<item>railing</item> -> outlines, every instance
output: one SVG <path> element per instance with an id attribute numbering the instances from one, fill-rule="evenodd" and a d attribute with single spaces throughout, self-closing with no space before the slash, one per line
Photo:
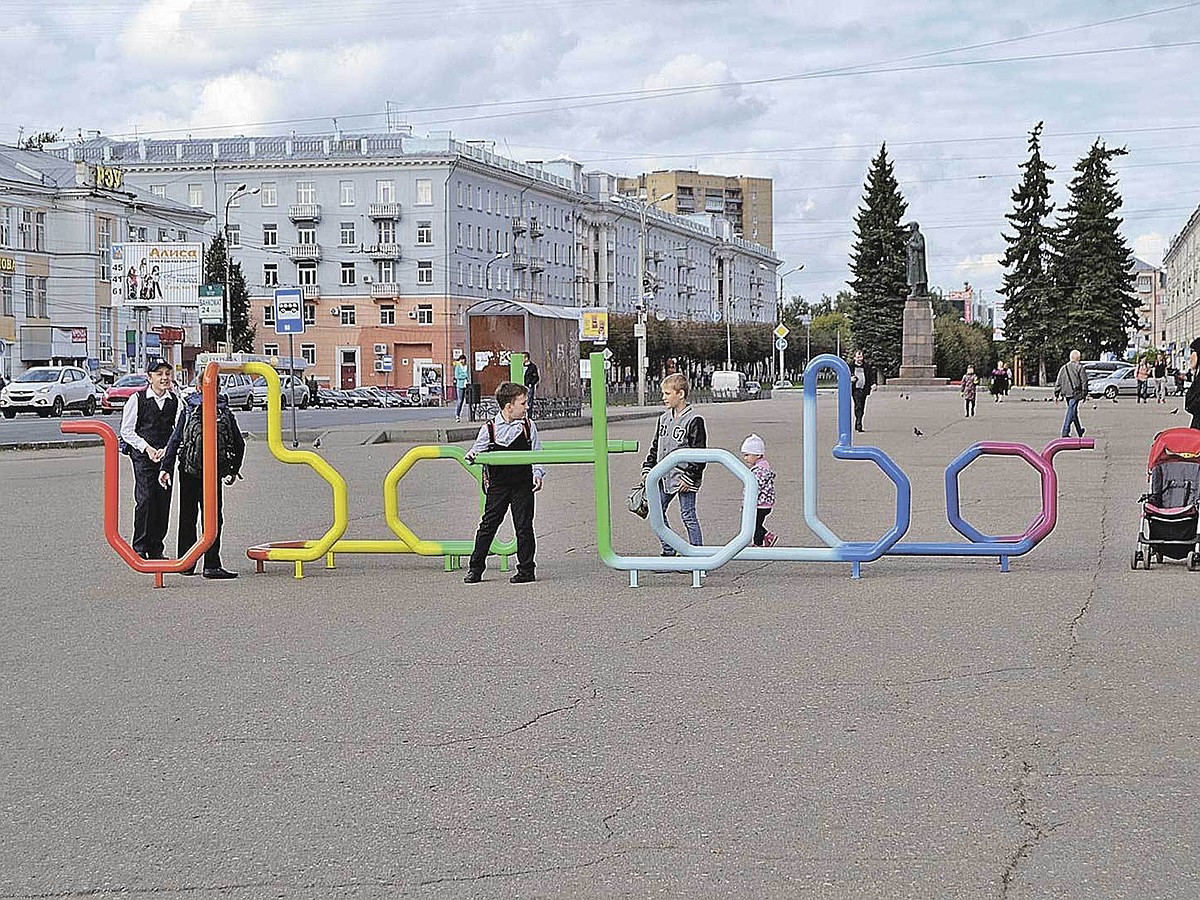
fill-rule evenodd
<path id="1" fill-rule="evenodd" d="M 302 298 L 305 300 L 318 300 L 320 297 L 320 290 L 319 285 L 311 284 L 309 285 L 301 285 Z"/>
<path id="2" fill-rule="evenodd" d="M 399 219 L 401 216 L 401 205 L 397 202 L 378 202 L 369 204 L 368 209 L 368 216 L 373 219 Z"/>
<path id="3" fill-rule="evenodd" d="M 374 298 L 385 298 L 398 297 L 400 293 L 400 287 L 398 283 L 391 282 L 371 284 L 370 292 L 370 296 Z"/>
<path id="4" fill-rule="evenodd" d="M 308 244 L 300 244 L 290 245 L 288 253 L 289 257 L 294 261 L 315 261 L 321 259 L 321 245 L 314 243 Z"/>
<path id="5" fill-rule="evenodd" d="M 319 221 L 321 218 L 321 208 L 320 204 L 312 203 L 297 203 L 289 206 L 288 211 L 288 216 L 291 221 Z"/>
<path id="6" fill-rule="evenodd" d="M 370 257 L 378 259 L 399 259 L 401 256 L 401 245 L 394 243 L 381 243 L 371 245 L 366 248 L 366 252 Z"/>

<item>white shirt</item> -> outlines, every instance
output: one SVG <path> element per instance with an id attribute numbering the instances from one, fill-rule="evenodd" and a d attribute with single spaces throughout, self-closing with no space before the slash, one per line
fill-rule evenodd
<path id="1" fill-rule="evenodd" d="M 129 397 L 123 410 L 120 431 L 120 435 L 123 441 L 140 453 L 144 453 L 149 445 L 136 431 L 137 420 L 139 413 L 139 403 L 144 391 L 140 390 Z M 176 416 L 176 423 L 184 410 L 185 404 L 183 399 L 174 390 L 168 390 L 161 395 L 155 394 L 152 388 L 148 390 L 148 396 L 156 402 L 161 412 L 170 396 L 174 396 L 178 404 Z"/>

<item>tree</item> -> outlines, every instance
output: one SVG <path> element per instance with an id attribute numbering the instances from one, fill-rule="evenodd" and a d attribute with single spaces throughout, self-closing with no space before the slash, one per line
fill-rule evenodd
<path id="1" fill-rule="evenodd" d="M 56 132 L 44 131 L 34 134 L 27 138 L 18 141 L 18 149 L 32 151 L 41 151 L 44 145 L 48 143 L 53 143 L 59 140 L 61 136 L 62 130 Z"/>
<path id="2" fill-rule="evenodd" d="M 1050 195 L 1051 180 L 1047 173 L 1054 168 L 1044 161 L 1040 153 L 1040 139 L 1043 123 L 1039 122 L 1029 135 L 1029 159 L 1021 166 L 1023 173 L 1020 184 L 1011 192 L 1015 210 L 1006 216 L 1015 233 L 1011 236 L 1002 235 L 1008 246 L 1001 263 L 1006 268 L 1000 292 L 1005 296 L 1005 339 L 1012 352 L 1019 355 L 1029 364 L 1036 364 L 1039 384 L 1046 384 L 1047 358 L 1055 359 L 1062 354 L 1058 342 L 1064 317 L 1060 296 L 1053 290 L 1051 267 L 1053 257 L 1054 235 L 1049 219 L 1053 211 Z"/>
<path id="3" fill-rule="evenodd" d="M 255 329 L 250 323 L 249 297 L 240 263 L 232 262 L 229 271 L 229 282 L 227 286 L 229 323 L 232 337 L 232 350 L 236 352 L 253 352 Z M 226 284 L 226 247 L 223 237 L 219 234 L 214 237 L 205 254 L 204 267 L 204 280 L 206 284 Z M 210 326 L 210 342 L 222 342 L 226 341 L 224 325 Z"/>
<path id="4" fill-rule="evenodd" d="M 848 282 L 853 292 L 850 315 L 855 346 L 865 352 L 882 376 L 891 376 L 898 372 L 901 356 L 903 332 L 903 309 L 908 292 L 907 279 L 906 236 L 900 224 L 908 205 L 902 196 L 884 145 L 872 163 L 865 184 L 863 203 L 856 216 L 856 237 L 851 256 L 853 279 Z"/>
<path id="5" fill-rule="evenodd" d="M 968 365 L 973 365 L 981 380 L 988 376 L 993 369 L 997 358 L 990 327 L 977 323 L 965 323 L 956 312 L 936 317 L 934 324 L 934 361 L 938 375 L 946 378 L 959 379 L 965 372 Z"/>
<path id="6" fill-rule="evenodd" d="M 1133 290 L 1133 254 L 1120 230 L 1123 220 L 1116 214 L 1123 204 L 1109 160 L 1127 154 L 1124 148 L 1109 149 L 1097 138 L 1086 156 L 1075 166 L 1076 175 L 1070 183 L 1070 198 L 1062 213 L 1056 236 L 1057 251 L 1053 271 L 1056 294 L 1065 302 L 1064 348 L 1080 348 L 1086 358 L 1095 358 L 1102 352 L 1123 352 L 1128 342 L 1128 329 L 1136 322 L 1138 303 Z"/>

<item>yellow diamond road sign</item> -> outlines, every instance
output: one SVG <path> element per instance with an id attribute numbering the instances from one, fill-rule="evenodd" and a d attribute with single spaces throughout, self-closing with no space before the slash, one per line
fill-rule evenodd
<path id="1" fill-rule="evenodd" d="M 784 324 L 780 323 L 774 330 L 775 336 L 779 338 L 786 338 L 790 331 Z"/>

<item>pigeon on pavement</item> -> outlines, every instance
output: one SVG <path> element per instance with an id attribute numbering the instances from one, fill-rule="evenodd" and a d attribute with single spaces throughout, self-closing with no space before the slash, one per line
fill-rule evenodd
<path id="1" fill-rule="evenodd" d="M 913 431 L 915 436 L 919 438 L 925 434 L 920 429 L 914 426 Z"/>

